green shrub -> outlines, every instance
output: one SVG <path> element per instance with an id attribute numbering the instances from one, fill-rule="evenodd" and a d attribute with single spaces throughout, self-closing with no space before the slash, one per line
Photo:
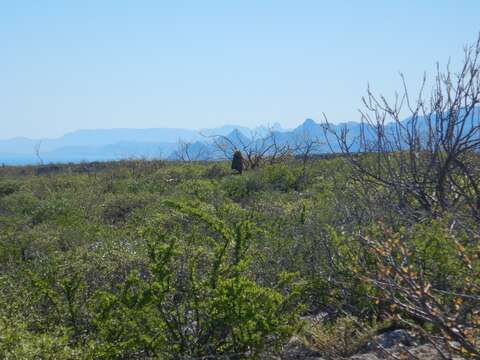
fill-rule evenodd
<path id="1" fill-rule="evenodd" d="M 256 173 L 245 173 L 245 174 L 241 176 L 231 176 L 227 178 L 223 181 L 222 186 L 225 191 L 229 197 L 236 201 L 245 200 L 253 194 L 262 190 L 263 186 Z"/>
<path id="2" fill-rule="evenodd" d="M 39 203 L 39 200 L 33 193 L 25 191 L 18 191 L 6 196 L 0 198 L 0 209 L 6 211 L 10 212 L 17 215 L 32 215 Z"/>
<path id="3" fill-rule="evenodd" d="M 183 194 L 192 196 L 203 202 L 207 202 L 212 203 L 216 201 L 221 196 L 220 193 L 213 182 L 209 180 L 201 179 L 195 179 L 193 180 L 188 180 L 177 186 L 176 190 Z"/>
<path id="4" fill-rule="evenodd" d="M 56 359 L 60 360 L 77 359 L 87 359 L 89 355 L 86 349 L 76 348 L 69 343 L 69 337 L 67 332 L 63 329 L 42 333 L 36 333 L 29 330 L 27 324 L 17 321 L 12 322 L 11 319 L 0 318 L 0 354 L 3 359 L 22 359 L 26 360 L 47 359 Z"/>
<path id="5" fill-rule="evenodd" d="M 69 199 L 65 198 L 57 197 L 59 198 L 52 198 L 41 200 L 35 208 L 32 213 L 32 220 L 34 224 L 38 224 L 44 221 L 55 221 L 55 220 L 64 222 L 65 224 L 72 222 L 76 218 L 75 213 L 77 209 L 72 208 L 72 203 Z"/>
<path id="6" fill-rule="evenodd" d="M 142 208 L 148 204 L 148 200 L 141 194 L 132 194 L 127 193 L 123 194 L 112 194 L 108 196 L 102 205 L 102 214 L 103 218 L 107 223 L 112 224 L 116 224 L 124 222 L 135 210 Z"/>
<path id="7" fill-rule="evenodd" d="M 131 273 L 127 280 L 114 292 L 103 292 L 99 295 L 96 326 L 102 339 L 101 354 L 110 358 L 155 356 L 164 358 L 221 356 L 235 358 L 256 357 L 266 346 L 275 347 L 292 331 L 296 312 L 280 292 L 260 286 L 244 275 L 245 267 L 248 262 L 248 245 L 251 240 L 250 225 L 246 222 L 238 224 L 232 229 L 219 219 L 200 208 L 191 208 L 179 203 L 175 209 L 207 224 L 213 234 L 220 236 L 215 240 L 203 237 L 197 240 L 198 233 L 183 241 L 174 235 L 158 234 L 151 228 L 146 229 L 150 275 L 144 278 L 137 272 Z M 214 247 L 213 252 L 205 252 L 205 246 L 210 242 Z"/>
<path id="8" fill-rule="evenodd" d="M 230 175 L 230 172 L 226 164 L 222 163 L 216 163 L 212 165 L 206 165 L 206 168 L 203 174 L 204 177 L 209 179 L 216 180 L 220 179 L 229 175 Z"/>
<path id="9" fill-rule="evenodd" d="M 269 166 L 262 169 L 260 177 L 261 181 L 268 187 L 274 190 L 286 192 L 290 190 L 295 189 L 298 177 L 291 168 L 286 165 L 280 164 Z"/>
<path id="10" fill-rule="evenodd" d="M 9 181 L 3 180 L 5 181 L 0 181 L 0 198 L 4 196 L 7 196 L 12 194 L 16 192 L 20 189 L 20 183 L 13 181 Z"/>

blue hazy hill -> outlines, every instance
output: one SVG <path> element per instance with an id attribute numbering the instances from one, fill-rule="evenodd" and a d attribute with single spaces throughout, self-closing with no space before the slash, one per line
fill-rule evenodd
<path id="1" fill-rule="evenodd" d="M 347 142 L 352 145 L 352 151 L 358 150 L 358 139 L 362 129 L 362 124 L 358 122 L 347 122 L 336 124 L 317 123 L 312 119 L 307 119 L 294 129 L 284 129 L 277 123 L 270 127 L 260 126 L 252 129 L 235 125 L 227 125 L 217 128 L 196 130 L 168 128 L 138 129 L 113 129 L 79 130 L 55 139 L 31 139 L 20 137 L 0 141 L 0 163 L 9 164 L 35 164 L 41 161 L 45 163 L 118 160 L 132 158 L 159 158 L 173 160 L 180 159 L 180 143 L 188 143 L 191 160 L 209 160 L 222 158 L 224 154 L 219 148 L 219 144 L 229 153 L 235 148 L 243 149 L 244 145 L 254 146 L 269 145 L 268 134 L 274 134 L 276 144 L 296 144 L 314 139 L 321 143 L 316 149 L 317 154 L 340 151 L 334 133 L 340 133 L 343 129 L 347 134 Z M 477 112 L 467 119 L 464 131 L 479 126 L 480 117 Z M 375 133 L 373 129 L 366 126 L 366 141 L 374 139 Z M 419 129 L 427 129 L 427 123 L 423 117 L 417 118 Z M 394 134 L 396 130 L 394 123 L 386 124 L 386 133 Z M 402 123 L 408 126 L 413 119 L 407 118 Z M 433 124 L 437 120 L 433 115 Z M 38 148 L 40 157 L 35 152 Z"/>

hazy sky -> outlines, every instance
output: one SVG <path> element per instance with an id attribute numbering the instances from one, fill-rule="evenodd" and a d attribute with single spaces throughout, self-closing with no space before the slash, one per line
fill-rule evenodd
<path id="1" fill-rule="evenodd" d="M 475 40 L 480 28 L 480 0 L 423 1 L 377 0 L 324 1 L 318 0 L 193 0 L 189 1 L 173 0 L 100 0 L 40 1 L 6 0 L 0 3 L 0 139 L 16 136 L 54 137 L 79 128 L 147 127 L 177 127 L 200 128 L 232 123 L 252 126 L 277 122 L 292 128 L 308 117 L 320 120 L 323 111 L 334 122 L 357 120 L 359 106 L 367 84 L 389 96 L 400 86 L 398 72 L 403 71 L 412 85 L 417 84 L 424 70 L 433 72 L 437 60 L 444 62 L 451 56 L 453 63 L 461 57 L 462 46 Z"/>

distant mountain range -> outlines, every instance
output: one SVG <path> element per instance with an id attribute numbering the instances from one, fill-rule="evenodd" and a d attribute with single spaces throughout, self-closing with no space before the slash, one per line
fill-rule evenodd
<path id="1" fill-rule="evenodd" d="M 112 129 L 80 130 L 68 133 L 61 137 L 52 139 L 33 139 L 21 137 L 3 140 L 0 139 L 0 164 L 15 165 L 46 163 L 55 163 L 116 160 L 131 158 L 152 158 L 175 159 L 180 142 L 208 144 L 214 135 L 226 136 L 235 131 L 239 131 L 246 136 L 251 136 L 252 132 L 262 137 L 269 131 L 281 132 L 286 131 L 277 123 L 270 128 L 262 126 L 253 129 L 235 125 L 225 125 L 221 127 L 197 130 L 170 128 L 132 129 Z"/>
<path id="2" fill-rule="evenodd" d="M 39 139 L 17 138 L 0 141 L 0 164 L 14 165 L 23 164 L 54 163 L 115 160 L 137 158 L 177 160 L 183 158 L 194 160 L 209 160 L 220 159 L 235 148 L 242 148 L 245 143 L 253 147 L 266 146 L 272 141 L 272 133 L 277 145 L 294 144 L 311 139 L 319 140 L 321 144 L 315 146 L 314 153 L 327 153 L 340 150 L 332 133 L 347 129 L 347 142 L 354 144 L 360 135 L 362 125 L 358 122 L 348 122 L 337 124 L 329 124 L 329 131 L 325 131 L 325 124 L 320 124 L 311 119 L 307 119 L 295 129 L 284 129 L 277 123 L 269 128 L 262 126 L 253 129 L 235 125 L 227 125 L 217 128 L 197 130 L 166 128 L 140 129 L 115 129 L 79 130 L 55 139 Z M 464 130 L 479 126 L 480 118 L 478 111 L 475 116 L 470 117 Z M 393 123 L 386 126 L 386 133 L 394 133 L 395 129 Z M 367 141 L 373 139 L 375 132 L 366 130 Z M 425 129 L 426 123 L 419 119 L 420 123 Z M 406 125 L 410 119 L 404 119 Z"/>

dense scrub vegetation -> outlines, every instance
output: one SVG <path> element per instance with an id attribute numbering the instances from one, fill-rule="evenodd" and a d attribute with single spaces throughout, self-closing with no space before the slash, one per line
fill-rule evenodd
<path id="1" fill-rule="evenodd" d="M 233 175 L 229 163 L 171 163 L 135 161 L 101 164 L 101 168 L 84 169 L 84 165 L 65 165 L 38 175 L 38 168 L 0 168 L 0 352 L 3 358 L 106 358 L 231 358 L 257 357 L 276 353 L 292 334 L 305 337 L 313 346 L 332 354 L 348 355 L 372 329 L 390 326 L 415 328 L 425 337 L 429 334 L 452 339 L 460 333 L 473 345 L 478 338 L 480 267 L 478 234 L 473 223 L 456 224 L 448 214 L 425 216 L 414 224 L 408 216 L 394 215 L 388 205 L 395 201 L 387 188 L 377 185 L 371 189 L 359 186 L 346 158 L 336 158 L 311 160 L 305 169 L 303 163 L 295 160 Z M 304 329 L 300 316 L 323 313 L 327 321 L 317 328 Z M 339 348 L 339 331 L 348 326 L 350 345 Z M 439 319 L 428 317 L 422 304 L 427 304 Z M 409 312 L 403 306 L 418 307 L 418 313 Z M 462 347 L 459 351 L 472 355 L 475 350 Z"/>

